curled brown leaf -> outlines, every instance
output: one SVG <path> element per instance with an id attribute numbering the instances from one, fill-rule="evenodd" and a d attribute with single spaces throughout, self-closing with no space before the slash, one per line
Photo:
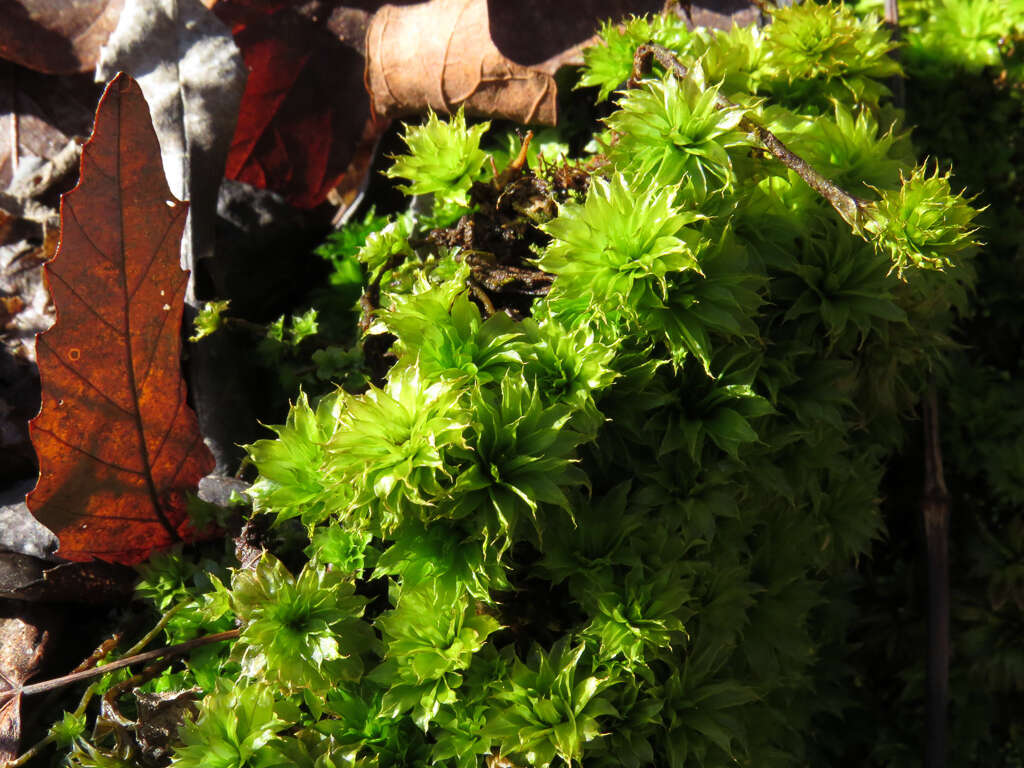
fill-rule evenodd
<path id="1" fill-rule="evenodd" d="M 502 54 L 490 37 L 487 0 L 431 0 L 424 3 L 408 6 L 384 5 L 372 18 L 366 37 L 366 81 L 377 116 L 390 117 L 419 113 L 429 108 L 437 112 L 451 113 L 463 105 L 468 113 L 524 123 L 553 125 L 557 119 L 555 81 L 551 74 L 515 63 Z"/>

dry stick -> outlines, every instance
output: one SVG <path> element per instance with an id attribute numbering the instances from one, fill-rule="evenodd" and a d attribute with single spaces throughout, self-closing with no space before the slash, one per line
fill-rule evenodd
<path id="1" fill-rule="evenodd" d="M 799 175 L 810 187 L 827 200 L 856 233 L 860 233 L 866 202 L 850 194 L 820 174 L 804 160 L 789 150 L 777 136 L 745 115 L 739 120 L 739 127 L 755 138 L 764 148 L 784 165 Z M 648 73 L 654 60 L 681 79 L 687 77 L 689 71 L 679 61 L 673 52 L 662 46 L 654 44 L 646 44 L 638 47 L 635 54 L 633 73 L 628 86 L 635 87 L 643 76 Z M 717 92 L 715 102 L 719 109 L 738 108 L 736 104 Z"/>
<path id="2" fill-rule="evenodd" d="M 933 382 L 923 403 L 924 449 L 925 478 L 921 505 L 925 531 L 928 567 L 928 635 L 925 768 L 946 768 L 947 715 L 949 693 L 950 625 L 949 562 L 948 546 L 950 515 L 950 497 L 944 478 L 938 415 L 938 399 Z"/>
<path id="3" fill-rule="evenodd" d="M 122 633 L 116 632 L 106 639 L 87 657 L 76 667 L 71 671 L 74 673 L 93 668 L 103 659 L 107 657 L 117 646 L 123 638 Z M 39 712 L 48 712 L 53 709 L 54 697 L 59 695 L 54 691 L 50 696 L 35 708 Z"/>
<path id="4" fill-rule="evenodd" d="M 488 318 L 492 316 L 496 313 L 496 308 L 488 295 L 481 285 L 475 279 L 471 278 L 468 281 L 468 285 L 474 297 L 478 299 L 483 306 L 485 312 Z"/>
<path id="5" fill-rule="evenodd" d="M 138 673 L 112 686 L 101 698 L 101 716 L 117 726 L 125 728 L 133 725 L 133 721 L 121 715 L 117 700 L 129 690 L 143 685 L 156 677 L 172 663 L 173 658 L 165 657 L 145 667 Z"/>
<path id="6" fill-rule="evenodd" d="M 924 441 L 925 480 L 921 504 L 925 533 L 928 582 L 928 632 L 925 741 L 924 754 L 924 768 L 946 768 L 947 754 L 950 642 L 949 525 L 951 512 L 949 494 L 944 481 L 938 413 L 938 398 L 933 380 L 922 406 Z M 890 29 L 895 41 L 901 38 L 899 0 L 884 0 L 885 23 Z M 891 83 L 895 107 L 905 108 L 906 92 L 904 79 L 896 74 Z M 891 54 L 898 57 L 898 47 Z"/>
<path id="7" fill-rule="evenodd" d="M 884 0 L 884 18 L 885 24 L 891 32 L 893 42 L 899 42 L 901 38 L 899 0 Z M 891 79 L 890 83 L 893 94 L 893 102 L 896 107 L 903 109 L 905 105 L 905 83 L 903 78 L 900 74 L 896 74 Z M 899 59 L 899 48 L 894 48 L 889 54 L 895 59 Z"/>
<path id="8" fill-rule="evenodd" d="M 11 688 L 0 692 L 0 702 L 18 695 L 26 696 L 59 688 L 78 682 L 95 678 L 125 667 L 163 657 L 182 654 L 194 648 L 214 643 L 237 638 L 241 632 L 240 628 L 199 637 L 182 643 L 128 656 L 100 667 L 96 667 L 38 683 Z"/>
<path id="9" fill-rule="evenodd" d="M 102 676 L 111 671 L 154 658 L 178 655 L 196 647 L 237 637 L 241 633 L 238 629 L 201 637 L 175 645 L 140 653 L 164 628 L 185 603 L 180 603 L 165 613 L 154 627 L 130 649 L 126 657 L 101 667 L 95 667 L 37 684 L 0 691 L 0 705 L 6 699 L 55 689 L 83 680 Z M 55 735 L 51 732 L 13 761 L 5 763 L 1 768 L 16 768 L 26 765 L 55 740 Z M 98 682 L 89 686 L 83 694 L 74 715 L 81 717 L 97 690 Z M 90 662 L 96 653 L 78 667 Z M 97 652 L 105 647 L 106 642 Z"/>
<path id="10" fill-rule="evenodd" d="M 535 136 L 531 129 L 521 140 L 521 148 L 517 155 L 499 175 L 495 168 L 494 177 L 494 187 L 501 190 L 513 180 L 519 177 L 522 173 L 523 168 L 526 167 L 528 159 L 528 152 L 531 141 Z M 492 158 L 492 168 L 494 167 Z"/>
<path id="11" fill-rule="evenodd" d="M 16 102 L 10 114 L 10 133 L 9 140 L 11 147 L 11 166 L 12 176 L 17 174 L 19 163 L 19 146 L 20 142 L 19 127 L 19 119 Z M 16 89 L 12 89 L 12 95 L 16 100 Z"/>
<path id="12" fill-rule="evenodd" d="M 123 636 L 121 632 L 116 632 L 107 638 L 94 650 L 92 654 L 82 661 L 72 672 L 77 672 L 95 667 L 100 661 L 111 653 L 117 646 L 120 642 Z"/>
<path id="13" fill-rule="evenodd" d="M 115 633 L 104 641 L 85 659 L 72 672 L 74 673 L 93 668 L 114 649 L 122 637 L 120 633 Z M 57 738 L 51 731 L 39 741 L 16 758 L 3 764 L 3 768 L 16 768 L 27 764 L 38 755 Z M 93 683 L 83 695 L 74 714 L 81 714 L 91 699 L 97 685 Z M 48 710 L 47 702 L 43 702 L 43 708 Z M 16 687 L 4 678 L 11 688 Z"/>

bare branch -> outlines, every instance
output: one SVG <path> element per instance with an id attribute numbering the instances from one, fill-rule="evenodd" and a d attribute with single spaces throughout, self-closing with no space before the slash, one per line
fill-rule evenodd
<path id="1" fill-rule="evenodd" d="M 950 497 L 944 478 L 940 438 L 937 394 L 933 383 L 922 404 L 924 433 L 924 485 L 921 505 L 926 538 L 928 581 L 928 633 L 925 768 L 945 768 L 947 755 L 947 726 L 949 691 L 950 633 L 949 540 L 950 510 Z"/>
<path id="2" fill-rule="evenodd" d="M 740 120 L 739 127 L 757 140 L 759 144 L 783 164 L 799 175 L 809 186 L 826 199 L 855 232 L 860 233 L 864 216 L 863 210 L 866 202 L 847 192 L 822 175 L 803 159 L 788 149 L 781 140 L 771 132 L 744 115 Z M 681 79 L 687 77 L 688 70 L 669 49 L 655 43 L 638 46 L 635 54 L 633 74 L 628 86 L 635 87 L 650 69 L 654 60 Z M 716 96 L 716 106 L 721 109 L 739 107 L 719 92 Z"/>
<path id="3" fill-rule="evenodd" d="M 44 692 L 66 686 L 74 683 L 99 677 L 116 670 L 132 665 L 166 657 L 180 655 L 200 646 L 237 638 L 241 630 L 235 629 L 219 633 L 203 636 L 178 644 L 131 655 L 105 665 L 76 672 L 57 678 L 25 686 L 17 686 L 0 692 L 0 702 L 18 695 L 30 695 Z"/>

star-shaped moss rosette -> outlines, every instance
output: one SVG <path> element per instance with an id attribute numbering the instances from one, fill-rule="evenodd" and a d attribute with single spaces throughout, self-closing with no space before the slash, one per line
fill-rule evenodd
<path id="1" fill-rule="evenodd" d="M 556 508 L 571 515 L 571 505 L 565 491 L 570 488 L 587 484 L 586 475 L 574 464 L 575 448 L 586 438 L 568 426 L 573 410 L 566 404 L 545 405 L 537 389 L 522 378 L 510 376 L 503 380 L 499 389 L 475 388 L 470 399 L 475 421 L 469 433 L 470 455 L 452 490 L 450 514 L 457 519 L 473 515 L 486 545 L 496 544 L 502 551 L 514 541 L 531 537 L 530 527 L 522 527 L 527 519 L 538 537 L 544 527 L 540 511 L 545 507 Z"/>
<path id="2" fill-rule="evenodd" d="M 437 503 L 446 499 L 455 479 L 452 471 L 458 461 L 456 454 L 466 447 L 464 434 L 471 421 L 470 415 L 459 403 L 462 392 L 442 382 L 426 382 L 419 369 L 412 365 L 390 378 L 384 390 L 372 386 L 364 395 L 348 397 L 338 419 L 338 427 L 326 445 L 325 472 L 332 487 L 357 489 L 351 501 L 340 513 L 341 518 L 363 521 L 376 536 L 392 531 L 407 517 L 432 518 L 446 513 Z"/>
<path id="3" fill-rule="evenodd" d="M 337 679 L 356 678 L 363 672 L 361 656 L 372 648 L 375 642 L 368 625 L 360 620 L 368 599 L 354 594 L 355 586 L 349 574 L 310 563 L 295 577 L 272 555 L 265 552 L 254 567 L 235 571 L 231 584 L 231 606 L 242 625 L 242 632 L 234 651 L 244 676 L 250 679 L 267 679 L 289 692 L 308 690 L 321 696 Z"/>
<path id="4" fill-rule="evenodd" d="M 259 471 L 259 478 L 247 492 L 257 511 L 275 512 L 278 521 L 299 516 L 305 524 L 312 525 L 324 519 L 331 510 L 344 505 L 338 495 L 327 490 L 324 468 L 327 455 L 324 446 L 337 427 L 339 409 L 344 403 L 344 393 L 338 392 L 321 399 L 315 411 L 310 405 L 306 393 L 301 393 L 289 412 L 285 425 L 269 427 L 277 434 L 277 438 L 260 440 L 246 447 L 250 459 Z M 328 495 L 334 496 L 330 504 L 325 501 Z"/>
<path id="5" fill-rule="evenodd" d="M 256 766 L 264 768 L 279 764 L 282 756 L 277 750 L 276 736 L 290 724 L 283 718 L 292 713 L 285 707 L 278 713 L 272 687 L 264 684 L 230 685 L 225 681 L 204 698 L 202 711 L 194 722 L 186 719 L 181 728 L 180 735 L 182 745 L 176 749 L 173 764 L 176 768 L 240 768 L 244 766 Z M 95 765 L 115 765 L 112 761 Z"/>
<path id="6" fill-rule="evenodd" d="M 703 218 L 699 213 L 679 209 L 673 202 L 675 189 L 630 180 L 618 173 L 610 180 L 594 179 L 584 203 L 569 202 L 561 206 L 558 217 L 541 228 L 553 238 L 537 263 L 541 268 L 556 275 L 551 299 L 556 305 L 559 298 L 587 297 L 594 308 L 610 307 L 627 318 L 635 318 L 640 305 L 657 303 L 667 296 L 668 277 L 671 273 L 689 270 L 700 271 L 696 255 L 700 242 L 700 235 L 691 225 Z"/>
<path id="7" fill-rule="evenodd" d="M 797 90 L 809 96 L 812 89 L 817 88 L 820 95 L 830 94 L 841 95 L 837 87 L 847 91 L 857 99 L 876 103 L 889 90 L 883 83 L 886 79 L 900 75 L 902 70 L 897 60 L 889 55 L 896 45 L 879 17 L 873 14 L 859 19 L 848 5 L 814 5 L 796 13 L 792 7 L 773 9 L 772 23 L 765 28 L 766 70 L 789 90 L 797 83 Z"/>
<path id="8" fill-rule="evenodd" d="M 464 112 L 461 108 L 450 120 L 442 121 L 431 111 L 425 124 L 421 126 L 408 126 L 403 138 L 410 153 L 397 156 L 387 174 L 391 178 L 409 179 L 409 184 L 398 186 L 401 190 L 411 195 L 433 194 L 438 203 L 464 207 L 468 205 L 467 193 L 483 168 L 487 155 L 480 147 L 480 139 L 490 126 L 489 121 L 467 127 Z"/>
<path id="9" fill-rule="evenodd" d="M 901 277 L 907 269 L 942 270 L 965 266 L 965 261 L 976 249 L 974 219 L 978 212 L 961 193 L 952 194 L 948 173 L 940 173 L 937 168 L 930 174 L 923 164 L 904 179 L 899 189 L 881 192 L 881 199 L 872 206 L 865 227 L 878 247 L 890 256 L 893 270 Z"/>
<path id="10" fill-rule="evenodd" d="M 604 101 L 629 78 L 632 72 L 634 55 L 637 46 L 650 42 L 655 42 L 683 53 L 691 45 L 699 45 L 701 41 L 686 25 L 685 20 L 674 14 L 661 14 L 654 16 L 634 16 L 620 23 L 608 21 L 603 24 L 598 34 L 600 43 L 583 49 L 584 66 L 578 87 L 599 87 L 598 101 Z"/>
<path id="11" fill-rule="evenodd" d="M 671 75 L 663 79 L 646 80 L 640 87 L 627 90 L 618 101 L 619 109 L 605 121 L 616 137 L 607 150 L 608 159 L 624 174 L 664 185 L 681 185 L 680 194 L 688 203 L 700 205 L 710 193 L 719 191 L 734 183 L 735 177 L 729 150 L 752 145 L 749 135 L 738 127 L 745 111 L 740 106 L 721 108 L 717 102 L 719 86 L 705 83 L 702 69 L 699 65 L 691 69 L 687 78 L 680 80 Z"/>
<path id="12" fill-rule="evenodd" d="M 404 591 L 429 588 L 438 593 L 445 593 L 452 600 L 461 595 L 467 595 L 482 603 L 492 603 L 491 590 L 499 591 L 511 589 L 506 577 L 507 565 L 501 564 L 499 552 L 496 548 L 482 547 L 479 541 L 459 535 L 457 529 L 441 521 L 426 526 L 416 521 L 407 521 L 393 535 L 390 545 L 379 555 L 372 576 L 373 578 L 392 577 L 397 597 Z"/>
<path id="13" fill-rule="evenodd" d="M 548 651 L 534 646 L 527 663 L 515 660 L 507 679 L 497 683 L 493 696 L 494 708 L 487 727 L 499 738 L 503 754 L 522 757 L 528 765 L 545 768 L 558 756 L 567 766 L 578 762 L 586 744 L 604 733 L 603 718 L 618 714 L 607 696 L 607 690 L 625 681 L 595 669 L 584 644 L 572 645 L 563 637 Z"/>
<path id="14" fill-rule="evenodd" d="M 458 595 L 424 586 L 418 589 L 404 591 L 396 608 L 376 619 L 375 627 L 380 631 L 386 648 L 384 663 L 372 674 L 389 686 L 382 703 L 385 712 L 394 718 L 410 710 L 417 725 L 426 731 L 441 705 L 455 703 L 462 680 L 462 672 L 468 668 L 475 653 L 481 649 L 490 634 L 499 629 L 499 622 L 492 617 L 477 610 L 477 604 L 464 594 Z"/>
<path id="15" fill-rule="evenodd" d="M 525 337 L 514 321 L 505 313 L 495 313 L 485 320 L 476 304 L 470 300 L 466 283 L 469 276 L 468 268 L 463 265 L 455 276 L 439 286 L 432 286 L 423 278 L 418 281 L 416 293 L 395 295 L 391 306 L 381 315 L 379 328 L 395 334 L 398 339 L 394 350 L 400 357 L 397 371 L 408 365 L 415 365 L 426 381 L 444 381 L 456 386 L 463 386 L 473 383 L 486 384 L 500 380 L 510 372 L 521 368 L 527 347 Z"/>

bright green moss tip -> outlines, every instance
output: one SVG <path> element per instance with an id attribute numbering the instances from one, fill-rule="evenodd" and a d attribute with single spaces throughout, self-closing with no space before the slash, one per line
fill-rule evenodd
<path id="1" fill-rule="evenodd" d="M 491 124 L 487 122 L 467 127 L 464 113 L 462 109 L 447 121 L 441 121 L 434 112 L 429 113 L 427 122 L 420 126 L 408 126 L 403 137 L 410 153 L 397 156 L 386 174 L 389 178 L 404 178 L 411 182 L 398 187 L 408 195 L 433 194 L 439 202 L 467 206 L 467 193 L 483 168 L 487 155 L 480 147 L 481 138 Z"/>
<path id="2" fill-rule="evenodd" d="M 889 254 L 893 270 L 902 277 L 907 269 L 944 270 L 961 266 L 976 248 L 974 220 L 978 212 L 961 193 L 952 193 L 948 173 L 942 174 L 937 169 L 929 175 L 926 166 L 921 165 L 905 178 L 898 189 L 883 192 L 879 201 L 870 206 L 868 220 L 865 226 L 878 248 Z"/>

